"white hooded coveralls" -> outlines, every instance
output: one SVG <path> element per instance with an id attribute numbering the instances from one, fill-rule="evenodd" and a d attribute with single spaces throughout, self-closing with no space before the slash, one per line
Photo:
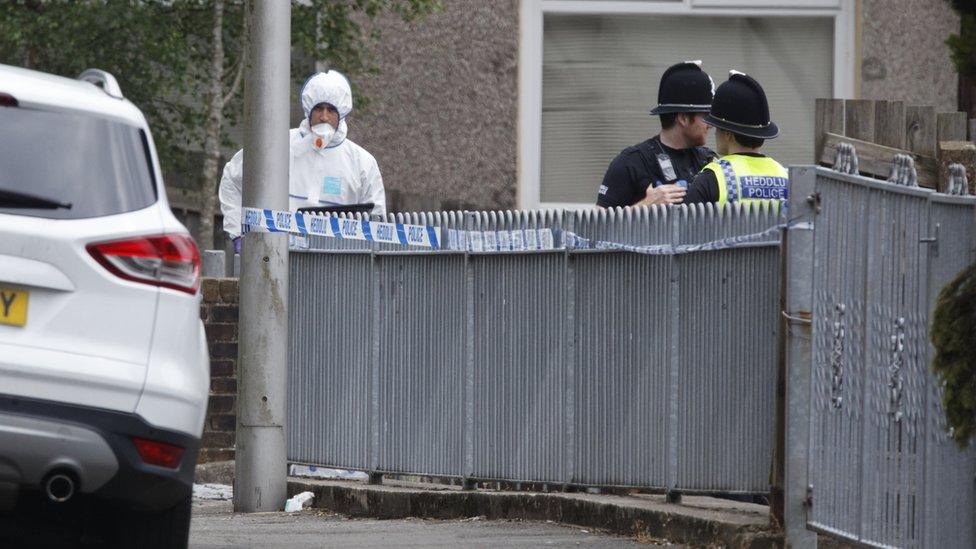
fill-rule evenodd
<path id="1" fill-rule="evenodd" d="M 347 138 L 346 116 L 352 111 L 352 93 L 347 79 L 339 72 L 331 70 L 326 73 L 315 74 L 307 80 L 300 94 L 301 102 L 305 117 L 299 127 L 290 130 L 289 207 L 292 212 L 304 207 L 347 205 L 361 203 L 374 203 L 373 214 L 385 215 L 385 192 L 377 162 L 370 153 Z M 243 150 L 237 152 L 225 166 L 219 188 L 220 205 L 224 217 L 223 228 L 232 239 L 241 235 Z M 309 116 L 313 108 L 322 103 L 327 103 L 335 107 L 339 115 L 339 124 L 330 140 L 318 151 L 313 144 L 316 135 L 310 131 Z"/>

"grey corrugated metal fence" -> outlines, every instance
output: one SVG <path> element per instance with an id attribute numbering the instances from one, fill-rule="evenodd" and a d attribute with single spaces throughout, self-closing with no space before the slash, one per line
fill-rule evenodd
<path id="1" fill-rule="evenodd" d="M 551 229 L 556 249 L 499 253 L 409 249 L 363 242 L 312 238 L 309 250 L 293 252 L 291 264 L 288 454 L 291 461 L 370 471 L 565 484 L 650 487 L 691 491 L 765 492 L 774 437 L 773 406 L 779 311 L 779 238 L 729 249 L 681 255 L 649 255 L 562 246 L 565 234 L 631 245 L 692 244 L 761 231 L 782 221 L 777 212 L 684 207 L 566 212 L 441 212 L 391 216 L 390 221 L 441 226 L 445 234 L 463 231 L 497 235 L 497 241 L 541 239 L 540 229 Z M 975 198 L 948 196 L 809 167 L 794 174 L 795 198 L 819 210 L 795 229 L 812 233 L 803 270 L 794 268 L 795 249 L 787 254 L 791 288 L 812 287 L 810 316 L 790 310 L 789 382 L 804 389 L 788 388 L 787 537 L 795 508 L 811 528 L 869 545 L 919 547 L 976 547 L 976 450 L 959 451 L 946 436 L 940 388 L 930 372 L 929 315 L 939 289 L 976 257 Z"/>
<path id="2" fill-rule="evenodd" d="M 778 308 L 778 237 L 740 249 L 656 256 L 592 249 L 562 249 L 561 235 L 567 230 L 586 238 L 632 244 L 690 244 L 761 231 L 780 222 L 779 213 L 707 206 L 568 212 L 440 212 L 391 216 L 390 221 L 436 225 L 445 230 L 496 231 L 500 242 L 506 237 L 542 238 L 536 229 L 552 229 L 556 249 L 499 253 L 420 250 L 312 237 L 309 250 L 291 253 L 288 454 L 291 461 L 371 471 L 565 484 L 635 486 L 696 491 L 763 492 L 768 489 L 773 440 L 773 412 Z"/>
<path id="3" fill-rule="evenodd" d="M 821 209 L 814 222 L 813 319 L 809 468 L 810 500 L 808 519 L 811 528 L 870 545 L 906 547 L 976 547 L 976 449 L 960 452 L 946 435 L 940 388 L 930 369 L 929 316 L 940 288 L 974 260 L 976 198 L 943 196 L 924 189 L 897 186 L 819 168 L 810 172 Z M 794 189 L 805 183 L 796 179 Z"/>

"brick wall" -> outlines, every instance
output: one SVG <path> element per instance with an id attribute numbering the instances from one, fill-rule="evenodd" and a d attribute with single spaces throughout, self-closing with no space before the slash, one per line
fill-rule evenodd
<path id="1" fill-rule="evenodd" d="M 199 463 L 234 459 L 236 415 L 238 336 L 238 280 L 231 278 L 203 278 L 202 287 L 201 317 L 204 323 L 209 347 L 211 372 L 211 389 L 199 459 Z"/>

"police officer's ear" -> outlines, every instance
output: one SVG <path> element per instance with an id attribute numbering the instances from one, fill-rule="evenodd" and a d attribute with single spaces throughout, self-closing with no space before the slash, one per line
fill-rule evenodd
<path id="1" fill-rule="evenodd" d="M 693 126 L 697 122 L 696 118 L 704 115 L 700 113 L 689 112 L 677 114 L 678 121 L 680 126 L 684 127 L 688 127 Z"/>

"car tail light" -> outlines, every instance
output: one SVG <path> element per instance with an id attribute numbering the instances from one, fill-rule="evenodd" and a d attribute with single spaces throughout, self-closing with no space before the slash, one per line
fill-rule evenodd
<path id="1" fill-rule="evenodd" d="M 18 100 L 13 96 L 8 93 L 0 92 L 0 106 L 9 107 L 17 107 L 19 104 Z"/>
<path id="2" fill-rule="evenodd" d="M 186 235 L 169 235 L 136 237 L 128 239 L 88 244 L 86 249 L 97 261 L 112 273 L 124 279 L 178 290 L 195 295 L 200 285 L 200 258 L 198 250 L 192 239 Z"/>
<path id="3" fill-rule="evenodd" d="M 138 453 L 143 461 L 148 464 L 174 469 L 178 468 L 184 451 L 184 448 L 171 444 L 139 438 L 133 437 L 133 441 Z"/>

